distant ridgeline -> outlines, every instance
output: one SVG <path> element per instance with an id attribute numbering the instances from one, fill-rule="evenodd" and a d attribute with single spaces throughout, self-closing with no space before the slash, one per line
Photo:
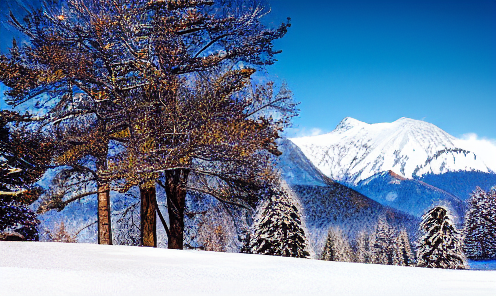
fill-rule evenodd
<path id="1" fill-rule="evenodd" d="M 441 174 L 427 174 L 420 177 L 419 180 L 449 192 L 454 193 L 463 200 L 467 200 L 474 191 L 477 186 L 486 191 L 489 191 L 492 187 L 496 186 L 496 174 L 483 172 L 469 171 L 460 171 L 458 172 L 448 172 Z"/>

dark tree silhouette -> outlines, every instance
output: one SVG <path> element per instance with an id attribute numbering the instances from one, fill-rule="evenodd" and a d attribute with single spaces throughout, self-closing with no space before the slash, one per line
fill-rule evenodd
<path id="1" fill-rule="evenodd" d="M 25 129 L 28 128 L 22 123 L 29 122 L 29 117 L 22 116 L 14 112 L 2 111 L 0 114 L 0 231 L 8 231 L 18 233 L 23 239 L 30 240 L 38 240 L 38 235 L 37 226 L 39 222 L 34 214 L 27 206 L 34 202 L 42 192 L 41 188 L 35 186 L 34 183 L 39 180 L 47 168 L 50 160 L 51 147 L 50 143 L 45 143 L 39 133 L 31 131 L 26 133 Z M 11 123 L 17 123 L 17 127 L 13 127 Z"/>
<path id="2" fill-rule="evenodd" d="M 291 199 L 285 191 L 281 190 L 273 193 L 271 197 L 261 205 L 256 215 L 249 241 L 249 246 L 245 249 L 250 253 L 290 257 L 308 258 L 310 254 L 307 250 L 307 242 L 304 229 L 303 229 L 299 210 L 295 204 L 295 201 Z"/>
<path id="3" fill-rule="evenodd" d="M 466 269 L 468 267 L 463 250 L 459 233 L 454 224 L 451 216 L 446 208 L 442 207 L 435 207 L 422 216 L 422 221 L 420 225 L 420 230 L 424 233 L 418 242 L 417 259 L 417 265 L 421 267 L 459 269 Z"/>
<path id="4" fill-rule="evenodd" d="M 469 200 L 469 209 L 468 209 L 465 217 L 464 238 L 464 247 L 467 257 L 475 260 L 488 259 L 496 259 L 496 190 L 492 190 L 488 192 L 483 191 L 481 188 L 477 187 L 476 191 L 474 192 Z"/>

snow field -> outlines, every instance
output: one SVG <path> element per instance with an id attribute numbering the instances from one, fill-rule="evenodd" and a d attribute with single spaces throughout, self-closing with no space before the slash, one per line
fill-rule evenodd
<path id="1" fill-rule="evenodd" d="M 90 244 L 75 244 L 28 242 L 0 242 L 0 296 L 19 295 L 215 295 L 394 295 L 451 295 L 496 295 L 496 271 L 448 270 L 347 263 L 258 255 L 172 250 L 123 246 L 106 246 Z"/>

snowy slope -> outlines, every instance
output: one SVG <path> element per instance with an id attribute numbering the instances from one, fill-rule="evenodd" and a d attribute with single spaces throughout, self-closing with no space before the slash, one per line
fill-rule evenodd
<path id="1" fill-rule="evenodd" d="M 479 157 L 475 153 L 464 148 L 463 141 L 450 135 L 434 125 L 426 122 L 407 118 L 401 118 L 391 123 L 385 123 L 369 124 L 347 117 L 340 122 L 335 130 L 327 134 L 309 137 L 293 138 L 289 140 L 297 145 L 309 160 L 324 174 L 334 180 L 355 184 L 380 172 L 391 170 L 405 177 L 410 178 L 430 173 L 437 174 L 456 171 L 476 171 L 494 173 L 496 169 L 496 164 L 489 164 Z"/>
<path id="2" fill-rule="evenodd" d="M 284 179 L 288 184 L 307 185 L 314 185 L 323 186 L 334 183 L 334 182 L 317 169 L 314 165 L 293 142 L 286 138 L 281 138 L 278 144 L 278 149 L 283 153 L 278 159 L 278 166 Z"/>
<path id="3" fill-rule="evenodd" d="M 350 241 L 354 239 L 358 232 L 363 231 L 372 232 L 380 217 L 386 217 L 389 223 L 398 229 L 407 229 L 411 238 L 415 237 L 420 221 L 411 215 L 381 204 L 344 185 L 332 180 L 320 172 L 293 142 L 287 139 L 280 139 L 279 148 L 283 154 L 279 157 L 279 167 L 284 180 L 290 185 L 290 189 L 301 206 L 310 241 L 316 255 L 320 256 L 329 227 L 339 227 Z"/>
<path id="4" fill-rule="evenodd" d="M 87 244 L 40 243 L 30 242 L 0 242 L 0 292 L 1 296 L 22 295 L 47 295 L 51 296 L 64 295 L 120 295 L 272 295 L 378 295 L 382 296 L 417 295 L 455 296 L 460 295 L 496 295 L 496 271 L 446 270 L 334 262 L 256 255 L 171 250 L 121 246 L 107 246 Z"/>

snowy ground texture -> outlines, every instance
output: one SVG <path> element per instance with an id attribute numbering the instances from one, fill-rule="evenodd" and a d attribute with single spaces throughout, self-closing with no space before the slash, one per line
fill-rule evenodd
<path id="1" fill-rule="evenodd" d="M 170 250 L 139 247 L 30 242 L 0 242 L 0 295 L 65 295 L 206 295 L 342 295 L 395 295 L 434 295 L 438 296 L 445 295 L 496 295 L 496 271 L 446 270 L 333 262 L 258 255 Z"/>

